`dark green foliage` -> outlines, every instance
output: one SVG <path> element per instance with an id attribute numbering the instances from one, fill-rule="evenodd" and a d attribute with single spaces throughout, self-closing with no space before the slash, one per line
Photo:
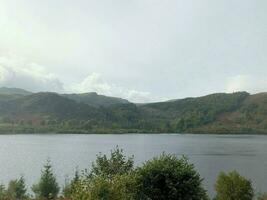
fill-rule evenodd
<path id="1" fill-rule="evenodd" d="M 25 179 L 22 177 L 18 178 L 20 179 L 11 180 L 8 185 L 8 187 L 6 190 L 4 185 L 0 185 L 0 200 L 25 200 L 29 199 L 29 196 L 27 194 L 27 190 L 25 182 Z"/>
<path id="2" fill-rule="evenodd" d="M 25 182 L 25 179 L 23 177 L 19 177 L 21 178 L 15 180 L 11 180 L 8 185 L 7 194 L 10 199 L 19 200 L 23 200 L 28 198 L 27 194 L 27 190 Z"/>
<path id="3" fill-rule="evenodd" d="M 142 115 L 141 115 L 140 111 L 136 105 L 131 103 L 127 104 L 115 105 L 109 107 L 105 109 L 106 113 L 106 120 L 111 122 L 112 123 L 111 127 L 114 128 L 114 127 L 121 128 L 129 129 L 130 128 L 137 128 L 138 123 Z"/>
<path id="4" fill-rule="evenodd" d="M 83 179 L 76 184 L 75 186 L 74 193 L 72 193 L 71 198 L 73 200 L 83 200 L 81 199 L 88 200 L 136 200 L 133 195 L 135 191 L 135 184 L 134 179 L 131 175 L 127 174 L 129 175 L 117 175 L 112 178 L 112 180 L 109 180 L 103 177 L 95 177 L 89 180 L 87 179 Z"/>
<path id="5" fill-rule="evenodd" d="M 2 183 L 0 186 L 0 200 L 4 200 L 7 199 L 7 192 L 4 185 Z"/>
<path id="6" fill-rule="evenodd" d="M 147 200 L 151 199 L 156 200 L 198 200 L 207 199 L 206 192 L 202 186 L 202 180 L 192 164 L 189 164 L 186 158 L 179 159 L 173 155 L 162 154 L 162 155 L 146 162 L 143 166 L 137 169 L 137 199 L 142 199 Z"/>
<path id="7" fill-rule="evenodd" d="M 215 189 L 217 193 L 216 200 L 251 200 L 253 199 L 254 193 L 251 181 L 241 176 L 235 171 L 231 172 L 227 174 L 222 172 L 218 177 L 215 185 Z"/>
<path id="8" fill-rule="evenodd" d="M 49 160 L 44 166 L 44 169 L 42 170 L 41 177 L 39 181 L 36 185 L 33 185 L 32 189 L 35 194 L 37 198 L 43 198 L 49 200 L 55 199 L 57 196 L 59 192 L 59 187 L 54 174 L 53 173 L 52 167 Z"/>
<path id="9" fill-rule="evenodd" d="M 63 189 L 63 193 L 64 197 L 69 198 L 71 198 L 71 196 L 75 191 L 74 189 L 77 184 L 78 184 L 80 180 L 80 176 L 78 170 L 76 170 L 75 173 L 74 177 L 71 181 L 67 180 L 65 181 L 65 185 Z"/>
<path id="10" fill-rule="evenodd" d="M 133 195 L 135 191 L 135 181 L 133 167 L 133 157 L 128 158 L 123 154 L 123 150 L 117 147 L 113 150 L 112 150 L 109 157 L 101 154 L 97 155 L 96 161 L 92 165 L 91 171 L 86 170 L 84 174 L 73 184 L 69 190 L 70 191 L 69 197 L 73 200 L 127 200 L 134 200 Z"/>
<path id="11" fill-rule="evenodd" d="M 111 178 L 117 175 L 121 175 L 126 174 L 132 171 L 134 165 L 133 156 L 128 158 L 123 154 L 123 150 L 117 147 L 113 150 L 111 150 L 110 157 L 108 158 L 105 154 L 103 155 L 101 154 L 97 155 L 96 161 L 92 164 L 92 169 L 89 174 L 89 177 L 100 177 L 98 176 L 104 177 L 108 179 L 113 179 Z"/>

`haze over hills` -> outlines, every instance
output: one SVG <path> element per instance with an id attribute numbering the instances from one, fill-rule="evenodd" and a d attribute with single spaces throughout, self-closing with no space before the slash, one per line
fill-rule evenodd
<path id="1" fill-rule="evenodd" d="M 106 96 L 97 94 L 96 92 L 91 92 L 91 93 L 73 94 L 63 94 L 62 96 L 80 103 L 84 103 L 89 105 L 92 106 L 97 107 L 104 106 L 104 107 L 113 105 L 118 104 L 126 104 L 130 103 L 129 101 L 121 98 L 111 97 Z"/>
<path id="2" fill-rule="evenodd" d="M 1 133 L 20 132 L 60 132 L 86 133 L 116 133 L 139 132 L 167 132 L 202 133 L 258 133 L 267 134 L 267 93 L 262 93 L 251 95 L 246 92 L 240 92 L 228 94 L 224 93 L 220 93 L 194 98 L 188 98 L 157 103 L 139 104 L 135 104 L 123 99 L 99 95 L 95 93 L 75 94 L 60 94 L 48 92 L 32 93 L 16 88 L 5 88 L 0 90 L 0 129 Z"/>
<path id="3" fill-rule="evenodd" d="M 32 93 L 32 92 L 27 91 L 23 89 L 17 88 L 11 88 L 5 87 L 1 87 L 0 90 L 0 95 L 28 95 Z"/>

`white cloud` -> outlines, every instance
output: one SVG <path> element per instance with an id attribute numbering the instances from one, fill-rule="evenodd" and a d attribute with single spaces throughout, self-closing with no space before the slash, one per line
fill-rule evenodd
<path id="1" fill-rule="evenodd" d="M 259 76 L 255 77 L 251 75 L 240 74 L 229 78 L 228 81 L 226 90 L 227 92 L 246 91 L 253 93 L 262 92 L 267 90 L 267 82 L 266 77 L 263 77 Z"/>
<path id="2" fill-rule="evenodd" d="M 226 87 L 226 79 L 233 75 L 252 74 L 256 77 L 260 74 L 267 74 L 267 36 L 266 22 L 267 16 L 267 1 L 262 0 L 248 1 L 240 0 L 232 1 L 190 0 L 186 1 L 182 0 L 159 1 L 147 0 L 127 1 L 123 0 L 105 1 L 88 1 L 84 0 L 62 1 L 48 0 L 44 1 L 28 0 L 0 0 L 0 56 L 5 56 L 13 54 L 41 64 L 46 63 L 46 71 L 56 73 L 64 83 L 68 86 L 83 79 L 88 73 L 97 72 L 108 78 L 108 84 L 97 84 L 98 87 L 110 87 L 114 83 L 124 88 L 123 96 L 139 96 L 151 99 L 151 95 L 139 91 L 147 91 L 156 96 L 167 98 L 183 98 L 189 96 L 198 96 L 210 93 L 228 90 L 229 91 L 246 88 L 240 77 L 234 77 Z M 12 78 L 12 74 L 2 68 L 1 73 L 2 79 Z M 95 88 L 106 93 L 109 89 Z"/>
<path id="3" fill-rule="evenodd" d="M 92 74 L 86 77 L 82 82 L 75 84 L 72 85 L 71 88 L 72 91 L 81 92 L 96 92 L 105 93 L 105 94 L 110 92 L 112 87 L 112 86 L 105 82 L 102 78 L 100 74 L 96 73 L 92 73 Z"/>
<path id="4" fill-rule="evenodd" d="M 47 72 L 44 67 L 35 63 L 28 62 L 22 59 L 4 57 L 0 57 L 0 86 L 17 87 L 21 88 L 35 92 L 42 91 L 54 91 L 59 92 L 63 91 L 63 85 L 56 75 L 52 73 Z"/>
<path id="5" fill-rule="evenodd" d="M 61 92 L 59 93 L 68 92 L 82 93 L 91 92 L 96 92 L 104 95 L 125 98 L 133 102 L 144 102 L 155 101 L 149 92 L 134 90 L 136 89 L 128 89 L 124 87 L 119 86 L 115 84 L 109 83 L 102 78 L 101 74 L 97 73 L 92 73 L 79 83 L 75 83 L 63 84 L 57 75 L 46 70 L 46 68 L 38 64 L 25 61 L 27 60 L 11 57 L 0 57 L 0 87 L 6 86 L 7 87 L 16 87 L 24 89 L 35 92 L 44 91 Z"/>
<path id="6" fill-rule="evenodd" d="M 105 95 L 118 97 L 125 98 L 133 102 L 139 103 L 140 102 L 147 102 L 152 101 L 154 100 L 149 92 L 135 90 L 133 89 L 129 89 L 110 83 L 109 83 L 102 78 L 101 74 L 96 73 L 92 73 L 83 80 L 82 82 L 74 84 L 69 87 L 69 91 L 78 92 L 76 93 L 96 92 L 100 94 L 104 94 Z"/>

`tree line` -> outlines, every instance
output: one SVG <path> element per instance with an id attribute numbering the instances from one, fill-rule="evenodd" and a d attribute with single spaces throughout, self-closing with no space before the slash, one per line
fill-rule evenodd
<path id="1" fill-rule="evenodd" d="M 10 181 L 7 187 L 0 185 L 0 200 L 54 200 L 58 199 L 63 200 L 209 200 L 207 192 L 203 186 L 203 180 L 192 163 L 191 165 L 186 157 L 178 158 L 174 155 L 164 153 L 147 161 L 141 166 L 135 167 L 133 156 L 129 157 L 125 156 L 123 150 L 117 147 L 111 151 L 110 155 L 98 154 L 90 169 L 86 169 L 82 171 L 76 171 L 74 176 L 71 180 L 67 180 L 60 194 L 60 188 L 50 162 L 49 159 L 42 169 L 39 181 L 31 187 L 34 195 L 30 195 L 27 191 L 27 188 L 24 177 Z M 214 186 L 217 195 L 212 200 L 267 200 L 267 194 L 260 194 L 256 195 L 251 181 L 242 176 L 236 171 L 226 173 L 221 171 Z"/>

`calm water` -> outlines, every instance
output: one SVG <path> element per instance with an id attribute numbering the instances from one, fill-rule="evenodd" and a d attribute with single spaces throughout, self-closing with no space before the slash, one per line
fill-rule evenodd
<path id="1" fill-rule="evenodd" d="M 5 184 L 11 179 L 24 175 L 29 185 L 32 185 L 39 177 L 41 169 L 47 158 L 51 159 L 55 172 L 60 183 L 62 186 L 67 175 L 72 176 L 77 166 L 81 169 L 88 168 L 98 152 L 107 153 L 117 145 L 125 150 L 125 153 L 129 155 L 135 154 L 136 165 L 159 154 L 164 151 L 178 156 L 187 155 L 191 163 L 194 163 L 197 169 L 205 180 L 204 184 L 209 193 L 213 195 L 213 186 L 216 177 L 220 171 L 238 170 L 241 174 L 251 179 L 254 183 L 254 187 L 259 191 L 267 191 L 267 136 L 237 135 L 228 136 L 224 135 L 206 135 L 150 134 L 100 135 L 60 135 L 53 134 L 49 135 L 0 135 L 0 181 Z"/>

